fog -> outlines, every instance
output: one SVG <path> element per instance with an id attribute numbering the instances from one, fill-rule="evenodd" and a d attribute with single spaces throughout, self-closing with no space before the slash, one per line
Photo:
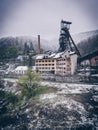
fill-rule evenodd
<path id="1" fill-rule="evenodd" d="M 97 15 L 98 9 L 97 10 L 98 0 L 52 0 L 16 0 L 18 1 L 12 0 L 0 0 L 0 37 L 9 36 L 17 36 L 24 35 L 29 36 L 27 35 L 34 36 L 40 34 L 42 38 L 52 40 L 50 39 L 58 38 L 59 36 L 60 26 L 60 22 L 62 19 L 67 21 L 71 21 L 72 23 L 71 28 L 70 30 L 72 34 L 77 33 L 98 29 L 98 19 Z"/>

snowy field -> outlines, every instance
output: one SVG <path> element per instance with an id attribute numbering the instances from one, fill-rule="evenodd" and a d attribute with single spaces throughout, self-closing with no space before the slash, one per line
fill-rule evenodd
<path id="1" fill-rule="evenodd" d="M 53 87 L 58 89 L 58 92 L 56 93 L 61 94 L 59 93 L 64 94 L 78 94 L 90 92 L 88 91 L 93 88 L 97 90 L 98 90 L 98 85 L 94 85 L 84 84 L 79 84 L 67 83 L 63 83 L 49 82 L 42 82 L 42 85 L 47 86 Z"/>
<path id="2" fill-rule="evenodd" d="M 43 81 L 45 82 L 41 82 L 41 85 L 43 85 L 47 87 L 52 87 L 56 89 L 57 90 L 50 93 L 40 95 L 39 101 L 35 103 L 29 103 L 29 107 L 27 104 L 27 107 L 23 110 L 29 120 L 28 122 L 29 130 L 98 130 L 98 85 L 83 84 L 69 83 L 49 82 Z M 13 86 L 9 88 L 10 87 L 6 87 L 5 91 L 19 91 L 17 92 L 21 91 L 16 89 L 18 88 L 14 86 L 16 84 L 13 84 Z M 10 81 L 13 83 L 15 83 L 14 79 Z M 10 80 L 8 79 L 4 80 L 6 81 Z M 14 89 L 11 88 L 13 87 Z"/>
<path id="3" fill-rule="evenodd" d="M 66 121 L 65 119 L 66 125 L 66 126 L 70 124 L 71 124 L 72 128 L 75 127 L 77 128 L 85 126 L 84 127 L 84 129 L 91 130 L 94 128 L 96 129 L 94 130 L 98 130 L 98 85 L 79 84 L 62 83 L 48 82 L 42 82 L 42 85 L 48 86 L 52 87 L 57 88 L 57 92 L 56 93 L 52 93 L 46 94 L 40 96 L 40 100 L 47 106 L 47 103 L 50 107 L 51 105 L 51 109 L 55 110 L 59 108 L 60 109 L 62 108 L 61 112 L 63 111 L 68 112 L 65 115 L 67 119 Z M 58 113 L 59 115 L 59 112 Z"/>

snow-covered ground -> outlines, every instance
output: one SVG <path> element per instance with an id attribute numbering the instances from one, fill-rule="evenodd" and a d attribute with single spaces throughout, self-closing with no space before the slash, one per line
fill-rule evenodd
<path id="1" fill-rule="evenodd" d="M 67 111 L 67 113 L 71 113 L 72 114 L 67 114 L 68 121 L 67 124 L 69 124 L 71 123 L 73 127 L 75 124 L 75 123 L 79 125 L 85 125 L 97 128 L 98 116 L 97 114 L 93 113 L 92 112 L 97 106 L 93 106 L 93 103 L 96 102 L 98 106 L 98 86 L 98 85 L 94 85 L 80 84 L 60 83 L 50 82 L 42 82 L 42 85 L 48 86 L 52 87 L 57 88 L 57 92 L 53 93 L 45 94 L 40 96 L 40 99 L 43 103 L 48 104 L 46 103 L 51 104 L 51 109 L 57 109 L 59 105 Z M 85 94 L 85 98 L 84 96 L 83 94 Z M 79 116 L 77 119 L 77 115 Z M 74 114 L 75 112 L 76 114 L 76 115 Z M 89 116 L 93 115 L 92 116 L 92 117 Z M 79 98 L 81 99 L 78 99 Z"/>
<path id="2" fill-rule="evenodd" d="M 49 82 L 43 81 L 45 82 L 41 82 L 41 85 L 43 85 L 47 87 L 52 87 L 56 89 L 58 91 L 54 91 L 50 93 L 40 95 L 40 99 L 39 100 L 40 102 L 35 101 L 34 103 L 30 102 L 24 110 L 29 120 L 28 125 L 32 130 L 34 129 L 39 130 L 66 130 L 70 129 L 71 130 L 75 129 L 80 130 L 94 130 L 92 129 L 98 130 L 98 85 L 83 84 L 69 83 Z M 12 87 L 6 87 L 5 90 L 14 91 L 12 88 Z M 13 85 L 13 88 L 16 90 L 15 86 Z M 7 79 L 5 83 L 10 79 Z M 15 81 L 12 81 L 13 84 Z"/>
<path id="3" fill-rule="evenodd" d="M 46 86 L 55 87 L 53 88 L 58 88 L 58 92 L 56 93 L 61 94 L 59 93 L 64 94 L 78 94 L 90 92 L 88 91 L 92 88 L 98 89 L 98 85 L 94 85 L 82 84 L 78 84 L 64 83 L 48 82 L 42 82 L 42 85 Z"/>

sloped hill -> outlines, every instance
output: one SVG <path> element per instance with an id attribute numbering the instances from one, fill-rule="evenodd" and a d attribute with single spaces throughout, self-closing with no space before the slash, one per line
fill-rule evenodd
<path id="1" fill-rule="evenodd" d="M 98 30 L 92 30 L 94 31 L 89 31 L 76 34 L 75 34 L 72 36 L 75 43 L 77 44 L 81 42 L 82 41 L 84 41 L 94 36 L 98 35 Z"/>
<path id="2" fill-rule="evenodd" d="M 92 52 L 93 51 L 98 49 L 98 30 L 94 31 L 92 31 L 79 34 L 75 35 L 75 37 L 73 37 L 73 38 L 75 42 L 76 43 L 81 55 L 83 56 L 88 54 Z"/>
<path id="3" fill-rule="evenodd" d="M 27 36 L 21 36 L 19 37 L 5 37 L 0 39 L 0 59 L 4 59 L 8 58 L 6 59 L 10 58 L 14 58 L 18 56 L 18 54 L 22 54 L 29 51 L 36 51 L 37 49 L 38 44 L 37 39 L 38 38 Z M 45 48 L 43 49 L 48 50 L 47 43 L 48 41 L 41 39 L 41 48 Z"/>
<path id="4" fill-rule="evenodd" d="M 85 55 L 93 50 L 96 50 L 94 49 L 98 48 L 98 30 L 94 30 L 96 31 L 91 31 L 77 34 L 73 35 L 72 36 L 73 39 L 79 50 L 81 55 Z M 22 36 L 18 37 L 9 37 L 1 38 L 0 41 L 0 50 L 2 50 L 2 55 L 5 54 L 3 53 L 7 51 L 3 48 L 9 48 L 7 47 L 13 46 L 18 50 L 23 52 L 25 47 L 25 45 L 26 43 L 28 47 L 29 45 L 29 48 L 36 51 L 37 50 L 37 46 L 38 42 L 37 41 L 37 37 L 27 36 Z M 58 41 L 59 37 L 58 39 L 54 39 L 49 41 L 47 40 L 41 39 L 41 48 L 46 51 L 49 50 L 53 51 L 57 51 L 59 47 L 59 39 Z"/>
<path id="5" fill-rule="evenodd" d="M 95 31 L 90 31 L 77 34 L 73 35 L 72 36 L 73 39 L 81 55 L 82 56 L 83 56 L 95 50 L 98 49 L 98 30 L 93 30 Z M 55 50 L 58 50 L 59 46 L 59 42 L 58 39 L 54 39 L 54 40 L 49 41 L 49 43 L 48 47 L 53 46 Z"/>
<path id="6" fill-rule="evenodd" d="M 37 38 L 29 36 L 21 36 L 19 37 L 5 37 L 0 39 L 0 46 L 5 45 L 9 45 L 7 46 L 13 45 L 17 46 L 19 49 L 23 49 L 24 47 L 24 45 L 26 42 L 29 47 L 31 42 L 31 44 L 33 44 L 35 50 L 37 47 Z M 41 41 L 45 42 L 47 41 L 43 40 Z"/>

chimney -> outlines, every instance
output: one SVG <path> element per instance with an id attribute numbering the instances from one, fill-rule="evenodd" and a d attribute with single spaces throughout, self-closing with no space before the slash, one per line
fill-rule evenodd
<path id="1" fill-rule="evenodd" d="M 38 35 L 38 54 L 40 54 L 40 35 Z"/>

